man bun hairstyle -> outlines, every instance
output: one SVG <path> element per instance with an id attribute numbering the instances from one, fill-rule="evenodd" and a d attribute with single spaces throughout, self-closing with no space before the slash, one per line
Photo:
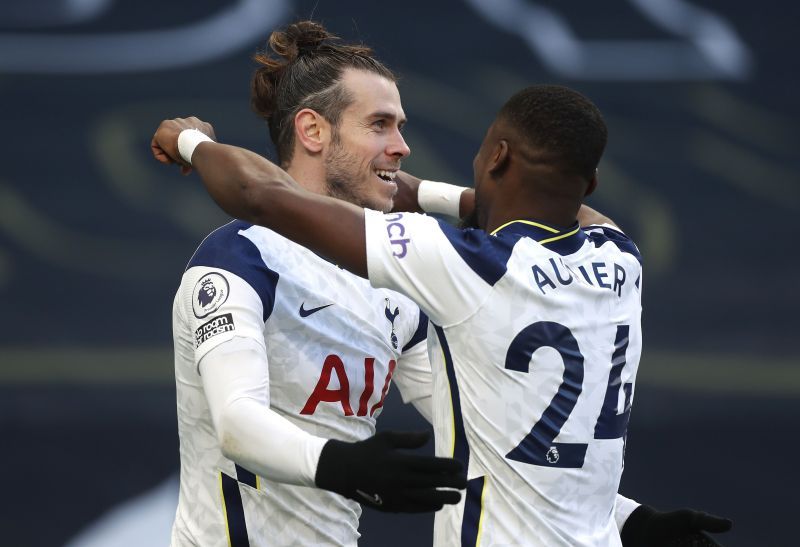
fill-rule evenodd
<path id="1" fill-rule="evenodd" d="M 607 128 L 599 109 L 585 96 L 566 87 L 553 85 L 537 85 L 523 89 L 511 97 L 502 108 L 497 117 L 511 124 L 525 141 L 543 155 L 546 161 L 555 165 L 567 174 L 580 176 L 587 180 L 592 180 L 607 142 Z"/>
<path id="2" fill-rule="evenodd" d="M 275 31 L 270 35 L 265 51 L 257 53 L 253 58 L 258 65 L 251 82 L 251 105 L 255 113 L 266 120 L 281 166 L 286 167 L 291 160 L 294 144 L 294 118 L 297 112 L 304 108 L 310 108 L 324 117 L 334 127 L 334 139 L 341 115 L 353 99 L 341 83 L 344 70 L 350 68 L 369 71 L 396 82 L 396 76 L 374 57 L 371 48 L 360 44 L 344 44 L 339 37 L 330 33 L 319 23 L 312 21 L 301 21 L 289 25 L 284 29 Z"/>

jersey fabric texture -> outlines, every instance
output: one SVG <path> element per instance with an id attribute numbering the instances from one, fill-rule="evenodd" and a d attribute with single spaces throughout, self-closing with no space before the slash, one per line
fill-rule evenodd
<path id="1" fill-rule="evenodd" d="M 173 326 L 181 471 L 179 500 L 172 536 L 172 546 L 355 545 L 359 536 L 357 529 L 361 509 L 358 504 L 329 491 L 274 482 L 255 475 L 222 455 L 197 366 L 207 352 L 237 337 L 247 337 L 267 347 L 270 409 L 312 435 L 354 442 L 372 436 L 396 363 L 400 363 L 394 377 L 406 402 L 430 395 L 430 370 L 424 343 L 427 321 L 413 302 L 394 291 L 372 288 L 370 284 L 267 229 L 235 220 L 206 237 L 187 266 L 173 303 Z"/>
<path id="2" fill-rule="evenodd" d="M 429 351 L 433 373 L 433 414 L 437 455 L 458 457 L 468 470 L 468 488 L 460 505 L 447 506 L 435 515 L 434 545 L 617 546 L 621 544 L 614 518 L 615 499 L 622 470 L 625 436 L 641 349 L 641 256 L 628 236 L 608 225 L 563 230 L 530 220 L 514 221 L 489 234 L 479 230 L 460 230 L 422 214 L 383 214 L 365 211 L 369 278 L 374 286 L 396 289 L 413 299 L 430 318 Z"/>

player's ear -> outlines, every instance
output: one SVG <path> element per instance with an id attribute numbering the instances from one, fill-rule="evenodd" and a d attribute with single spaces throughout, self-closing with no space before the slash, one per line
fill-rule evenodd
<path id="1" fill-rule="evenodd" d="M 330 125 L 325 118 L 315 111 L 308 108 L 303 108 L 294 117 L 295 136 L 298 143 L 310 153 L 317 153 L 321 151 L 329 139 L 330 131 Z"/>
<path id="2" fill-rule="evenodd" d="M 598 179 L 597 177 L 598 171 L 596 168 L 594 174 L 592 178 L 589 182 L 589 184 L 585 192 L 584 197 L 588 196 L 594 192 L 598 184 Z"/>
<path id="3" fill-rule="evenodd" d="M 495 144 L 488 162 L 488 170 L 491 175 L 496 176 L 501 174 L 507 167 L 510 159 L 508 142 L 504 139 L 501 139 Z"/>

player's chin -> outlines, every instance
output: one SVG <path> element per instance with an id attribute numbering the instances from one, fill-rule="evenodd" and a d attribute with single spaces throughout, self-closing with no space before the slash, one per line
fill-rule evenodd
<path id="1" fill-rule="evenodd" d="M 394 201 L 393 196 L 385 199 L 380 200 L 376 200 L 376 202 L 372 208 L 376 210 L 380 211 L 384 213 L 390 213 L 394 206 Z"/>
<path id="2" fill-rule="evenodd" d="M 381 181 L 380 185 L 373 194 L 371 208 L 387 213 L 391 211 L 394 205 L 394 197 L 398 190 L 397 184 L 392 181 Z"/>

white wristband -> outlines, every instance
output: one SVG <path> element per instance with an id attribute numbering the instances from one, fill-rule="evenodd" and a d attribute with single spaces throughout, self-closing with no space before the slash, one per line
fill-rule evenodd
<path id="1" fill-rule="evenodd" d="M 418 188 L 417 199 L 419 205 L 422 210 L 429 213 L 437 213 L 447 215 L 455 218 L 459 218 L 460 200 L 461 194 L 466 188 L 464 187 L 441 182 L 422 180 Z"/>
<path id="2" fill-rule="evenodd" d="M 195 149 L 200 143 L 214 140 L 199 130 L 193 128 L 191 129 L 185 129 L 181 131 L 178 137 L 178 149 L 179 153 L 184 160 L 191 165 L 191 159 Z"/>

